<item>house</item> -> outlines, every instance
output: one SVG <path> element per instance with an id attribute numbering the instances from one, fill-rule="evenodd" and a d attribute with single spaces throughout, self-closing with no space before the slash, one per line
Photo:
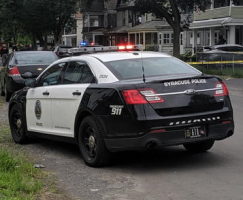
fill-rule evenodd
<path id="1" fill-rule="evenodd" d="M 78 13 L 72 16 L 74 21 L 73 27 L 71 27 L 64 29 L 64 35 L 62 35 L 62 44 L 65 45 L 71 46 L 75 47 L 79 45 L 80 41 L 82 41 L 83 35 L 82 36 L 83 24 L 83 15 L 82 13 Z"/>
<path id="2" fill-rule="evenodd" d="M 210 46 L 219 43 L 219 37 L 221 36 L 225 39 L 228 44 L 238 44 L 243 45 L 243 0 L 233 0 L 235 1 L 227 0 L 212 0 L 212 3 L 204 13 L 199 10 L 195 11 L 193 21 L 190 26 L 191 33 L 190 34 L 191 39 L 192 49 L 194 53 L 202 46 Z"/>

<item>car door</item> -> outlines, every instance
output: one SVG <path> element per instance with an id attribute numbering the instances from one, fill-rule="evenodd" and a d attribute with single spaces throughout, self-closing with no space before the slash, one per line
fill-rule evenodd
<path id="1" fill-rule="evenodd" d="M 57 64 L 56 64 L 51 67 L 40 76 L 37 81 L 37 87 L 29 89 L 26 98 L 26 109 L 27 127 L 28 131 L 39 132 L 49 134 L 53 133 L 52 132 L 52 128 L 51 105 L 51 92 L 53 88 L 57 85 L 60 80 L 61 74 L 66 64 L 65 62 Z"/>
<path id="2" fill-rule="evenodd" d="M 55 87 L 52 87 L 51 92 L 52 106 L 51 104 L 52 110 L 51 114 L 52 118 L 53 130 L 54 134 L 62 136 L 74 137 L 74 126 L 75 118 L 76 114 L 84 93 L 86 89 L 91 83 L 95 81 L 94 76 L 89 67 L 87 63 L 83 61 L 71 61 L 63 74 L 62 80 L 62 84 Z"/>

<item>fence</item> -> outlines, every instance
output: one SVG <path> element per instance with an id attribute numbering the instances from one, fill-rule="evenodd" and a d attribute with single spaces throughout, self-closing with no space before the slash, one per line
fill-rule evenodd
<path id="1" fill-rule="evenodd" d="M 234 73 L 236 68 L 241 68 L 243 71 L 243 53 L 239 52 L 201 52 L 197 53 L 194 59 L 195 59 L 195 61 L 189 62 L 186 63 L 193 65 L 197 65 L 207 69 L 207 70 L 214 69 L 221 69 L 221 70 L 225 69 L 232 70 L 233 74 Z"/>

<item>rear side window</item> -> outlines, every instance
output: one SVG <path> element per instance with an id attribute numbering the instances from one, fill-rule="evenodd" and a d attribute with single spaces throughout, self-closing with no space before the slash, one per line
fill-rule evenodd
<path id="1" fill-rule="evenodd" d="M 65 84 L 85 83 L 90 83 L 94 81 L 94 77 L 89 67 L 86 63 L 81 61 L 76 61 L 78 62 L 70 62 L 70 63 L 67 69 L 64 74 L 63 81 L 62 83 Z"/>
<path id="2" fill-rule="evenodd" d="M 16 63 L 21 65 L 28 64 L 33 64 L 48 65 L 52 63 L 57 60 L 57 58 L 55 54 L 49 53 L 44 53 L 38 52 L 40 53 L 24 53 L 16 54 Z"/>
<path id="3" fill-rule="evenodd" d="M 236 47 L 231 46 L 230 48 L 229 46 L 229 51 L 236 52 L 243 52 L 243 48 L 241 47 L 236 46 Z"/>
<path id="4" fill-rule="evenodd" d="M 183 62 L 179 60 L 172 57 L 167 57 L 163 58 L 159 57 L 154 58 L 134 59 L 122 60 L 107 62 L 105 64 L 113 73 L 118 79 L 123 80 L 135 78 L 142 78 L 143 76 L 143 70 L 144 68 L 144 73 L 146 77 L 162 76 L 166 75 L 183 74 L 193 74 L 197 75 L 201 74 L 197 70 Z"/>
<path id="5" fill-rule="evenodd" d="M 61 52 L 68 52 L 68 48 L 69 49 L 73 47 L 60 47 L 59 50 Z"/>
<path id="6" fill-rule="evenodd" d="M 219 47 L 218 50 L 225 51 L 230 51 L 229 47 Z"/>

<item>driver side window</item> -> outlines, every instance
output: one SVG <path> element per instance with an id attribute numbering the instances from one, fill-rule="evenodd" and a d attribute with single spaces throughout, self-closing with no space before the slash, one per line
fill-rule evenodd
<path id="1" fill-rule="evenodd" d="M 44 86 L 53 85 L 57 85 L 61 80 L 61 73 L 66 65 L 66 63 L 59 63 L 55 65 L 54 65 L 45 72 L 41 77 L 38 83 L 38 86 Z"/>

